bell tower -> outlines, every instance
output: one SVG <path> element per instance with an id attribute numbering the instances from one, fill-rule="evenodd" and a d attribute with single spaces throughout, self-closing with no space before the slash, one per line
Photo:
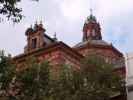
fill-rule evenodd
<path id="1" fill-rule="evenodd" d="M 33 28 L 32 26 L 26 30 L 25 34 L 27 37 L 27 44 L 25 48 L 25 52 L 29 52 L 40 48 L 44 46 L 45 44 L 43 36 L 44 37 L 45 30 L 46 31 L 43 27 L 43 25 L 41 21 L 39 25 L 37 22 L 36 22 Z"/>
<path id="2" fill-rule="evenodd" d="M 101 30 L 100 25 L 97 21 L 95 16 L 93 16 L 92 11 L 91 9 L 91 13 L 90 16 L 88 16 L 84 24 L 83 31 L 83 42 L 89 40 L 102 40 Z"/>

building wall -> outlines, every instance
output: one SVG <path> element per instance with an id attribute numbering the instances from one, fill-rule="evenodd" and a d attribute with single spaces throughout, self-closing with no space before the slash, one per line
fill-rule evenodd
<path id="1" fill-rule="evenodd" d="M 44 58 L 40 58 L 43 60 L 48 60 L 50 63 L 54 68 L 52 68 L 53 71 L 52 72 L 57 74 L 60 69 L 60 65 L 62 65 L 63 64 L 64 66 L 64 64 L 69 66 L 68 67 L 70 67 L 70 66 L 73 67 L 74 70 L 76 70 L 80 68 L 80 64 L 79 60 L 78 60 L 71 55 L 66 53 L 67 52 L 65 52 L 61 50 L 56 50 L 58 51 L 54 51 L 50 53 L 39 56 Z"/>
<path id="2" fill-rule="evenodd" d="M 76 58 L 73 53 L 72 54 L 69 50 L 68 52 L 67 49 L 63 50 L 59 48 L 54 50 L 53 50 L 49 52 L 45 52 L 45 50 L 40 54 L 36 56 L 35 56 L 39 62 L 48 61 L 50 64 L 52 68 L 50 68 L 50 70 L 53 75 L 53 76 L 57 77 L 55 76 L 59 75 L 59 72 L 62 65 L 67 65 L 75 70 L 79 70 L 80 68 L 80 58 L 78 57 Z M 24 57 L 22 61 L 20 57 L 20 59 L 17 59 L 17 64 L 18 64 L 17 68 L 19 72 L 20 71 L 24 69 L 25 69 L 24 66 L 24 65 L 26 58 L 29 58 L 27 57 L 29 56 L 25 57 Z"/>
<path id="3" fill-rule="evenodd" d="M 62 50 L 57 50 L 46 54 L 42 54 L 38 57 L 41 61 L 45 60 L 49 61 L 51 65 L 66 64 L 70 64 L 70 65 L 75 67 L 78 68 L 79 68 L 80 64 L 79 60 L 78 62 L 79 59 L 74 58 L 74 57 L 66 52 L 65 52 Z"/>
<path id="4" fill-rule="evenodd" d="M 114 51 L 110 49 L 98 48 L 84 48 L 77 51 L 80 51 L 78 52 L 84 55 L 85 56 L 87 56 L 93 54 L 97 54 L 104 57 L 107 62 L 114 64 L 117 69 L 117 67 L 121 67 L 125 66 L 125 62 L 124 64 L 125 60 L 124 62 L 124 57 L 119 57 Z"/>
<path id="5" fill-rule="evenodd" d="M 128 100 L 133 100 L 133 53 L 129 53 L 125 55 L 126 61 L 126 67 L 127 71 L 126 78 L 127 90 L 127 94 Z"/>

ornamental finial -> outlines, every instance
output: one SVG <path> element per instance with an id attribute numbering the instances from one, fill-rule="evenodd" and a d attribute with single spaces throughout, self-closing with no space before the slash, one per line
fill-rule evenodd
<path id="1" fill-rule="evenodd" d="M 53 38 L 56 42 L 57 40 L 57 36 L 55 31 L 54 36 L 54 38 Z"/>
<path id="2" fill-rule="evenodd" d="M 31 23 L 30 28 L 32 28 L 32 24 Z"/>
<path id="3" fill-rule="evenodd" d="M 93 15 L 93 11 L 91 7 L 90 10 L 90 15 Z"/>
<path id="4" fill-rule="evenodd" d="M 41 25 L 43 23 L 41 19 L 40 22 Z"/>
<path id="5" fill-rule="evenodd" d="M 37 19 L 35 23 L 37 26 L 38 23 Z"/>

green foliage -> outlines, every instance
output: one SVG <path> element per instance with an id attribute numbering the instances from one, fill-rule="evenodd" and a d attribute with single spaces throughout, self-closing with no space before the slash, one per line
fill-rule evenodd
<path id="1" fill-rule="evenodd" d="M 54 80 L 53 84 L 51 85 L 53 86 L 52 89 L 51 96 L 53 99 L 54 100 L 110 100 L 110 97 L 121 93 L 121 91 L 123 88 L 122 82 L 120 76 L 114 73 L 114 69 L 112 65 L 107 63 L 106 63 L 104 59 L 98 56 L 92 55 L 94 56 L 90 56 L 84 59 L 83 58 L 81 69 L 80 71 L 74 71 L 67 66 L 61 66 L 62 68 L 61 73 L 58 80 Z"/>
<path id="2" fill-rule="evenodd" d="M 0 88 L 1 94 L 0 95 L 5 95 L 2 93 L 6 93 L 9 85 L 12 80 L 12 78 L 13 78 L 15 74 L 14 69 L 15 71 L 15 66 L 12 64 L 10 56 L 6 56 L 4 52 L 5 51 L 0 51 Z"/>
<path id="3" fill-rule="evenodd" d="M 22 8 L 20 8 L 18 7 L 18 3 L 19 3 L 23 0 L 0 0 L 0 14 L 5 16 L 8 20 L 11 20 L 16 23 L 21 21 L 21 20 L 23 16 L 21 12 L 22 12 Z M 0 19 L 2 22 L 2 16 Z M 31 0 L 34 1 L 39 1 L 37 0 Z"/>
<path id="4" fill-rule="evenodd" d="M 123 88 L 123 85 L 121 77 L 115 73 L 114 74 L 114 69 L 112 65 L 107 63 L 106 63 L 104 59 L 98 56 L 93 55 L 83 59 L 81 69 L 76 71 L 71 68 L 74 66 L 65 65 L 59 66 L 60 68 L 59 74 L 57 79 L 55 79 L 51 78 L 50 68 L 54 68 L 50 66 L 48 62 L 42 62 L 38 63 L 37 59 L 33 58 L 28 58 L 23 67 L 25 68 L 24 70 L 17 72 L 16 71 L 14 67 L 16 66 L 11 63 L 11 58 L 6 56 L 5 56 L 3 52 L 1 52 L 0 55 L 0 76 L 1 90 L 6 90 L 8 89 L 16 93 L 12 95 L 12 93 L 8 95 L 8 100 L 38 100 L 110 100 L 110 97 L 122 92 Z"/>
<path id="5" fill-rule="evenodd" d="M 16 75 L 16 81 L 23 84 L 21 86 L 21 91 L 17 98 L 19 98 L 18 100 L 20 100 L 20 97 L 23 100 L 43 100 L 44 97 L 47 97 L 48 93 L 49 86 L 48 88 L 49 82 L 49 64 L 48 62 L 38 63 L 37 63 L 35 59 L 32 59 L 28 60 L 28 61 L 25 66 L 26 68 L 26 69 Z"/>
<path id="6" fill-rule="evenodd" d="M 118 94 L 119 94 L 123 91 L 120 91 L 124 88 L 123 85 L 122 78 L 118 74 L 114 72 L 114 68 L 112 64 L 107 63 L 101 56 L 91 55 L 93 56 L 90 56 L 85 59 L 84 60 L 82 66 L 82 70 L 83 76 L 85 79 L 86 85 L 86 89 L 87 87 L 89 91 L 88 91 L 91 98 L 94 98 L 92 99 L 90 100 L 109 100 L 110 97 L 115 95 Z"/>
<path id="7" fill-rule="evenodd" d="M 10 19 L 14 22 L 18 22 L 22 19 L 22 15 L 20 14 L 22 10 L 22 9 L 17 7 L 17 3 L 21 1 L 19 0 L 0 0 L 0 14 L 5 15 L 8 19 L 9 20 Z"/>
<path id="8" fill-rule="evenodd" d="M 71 100 L 71 96 L 73 89 L 72 85 L 73 87 L 72 79 L 73 81 L 73 79 L 71 70 L 67 67 L 69 66 L 64 65 L 59 67 L 61 67 L 61 70 L 59 74 L 60 74 L 58 80 L 52 80 L 51 83 L 50 87 L 51 85 L 51 90 L 50 95 L 52 99 L 53 97 L 53 100 Z"/>

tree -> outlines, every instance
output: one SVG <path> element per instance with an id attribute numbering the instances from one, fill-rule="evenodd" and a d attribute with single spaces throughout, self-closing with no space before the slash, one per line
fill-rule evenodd
<path id="1" fill-rule="evenodd" d="M 113 68 L 112 64 L 107 63 L 102 57 L 93 55 L 94 56 L 90 56 L 82 60 L 82 64 L 81 69 L 82 70 L 74 71 L 69 67 L 67 66 L 63 66 L 61 72 L 59 79 L 60 80 L 55 80 L 55 82 L 53 82 L 53 87 L 51 95 L 54 100 L 93 100 L 110 100 L 111 97 L 118 95 L 120 95 L 124 87 L 123 86 L 123 82 L 120 80 L 122 80 L 120 76 L 114 72 L 114 68 Z"/>
<path id="2" fill-rule="evenodd" d="M 0 76 L 1 90 L 3 90 L 9 95 L 4 95 L 8 97 L 8 100 L 110 100 L 110 98 L 114 96 L 122 94 L 124 89 L 122 79 L 116 72 L 115 74 L 112 64 L 107 63 L 102 57 L 93 55 L 94 56 L 89 56 L 81 61 L 82 65 L 80 70 L 73 70 L 73 66 L 67 65 L 62 65 L 61 64 L 59 73 L 58 78 L 51 78 L 50 68 L 52 68 L 48 62 L 39 62 L 34 58 L 30 58 L 24 63 L 22 67 L 25 69 L 18 71 L 15 70 L 13 65 L 10 60 L 10 57 L 4 56 L 4 54 L 2 51 L 0 58 L 0 68 L 3 70 L 0 70 Z"/>
<path id="3" fill-rule="evenodd" d="M 73 81 L 73 75 L 72 77 L 73 71 L 69 69 L 69 66 L 65 65 L 61 65 L 60 68 L 61 68 L 59 74 L 58 72 L 59 76 L 57 79 L 55 79 L 51 80 L 50 85 L 51 89 L 50 92 L 51 90 L 50 94 L 51 100 L 72 100 L 73 92 L 74 91 L 73 86 L 74 86 Z"/>
<path id="4" fill-rule="evenodd" d="M 5 16 L 8 20 L 11 20 L 16 23 L 16 22 L 20 22 L 21 18 L 22 20 L 23 15 L 21 14 L 22 10 L 23 9 L 18 7 L 18 3 L 22 2 L 20 1 L 22 0 L 0 0 L 0 14 Z M 1 16 L 0 18 L 1 22 L 3 19 Z M 39 1 L 37 0 L 31 0 L 34 1 Z"/>
<path id="5" fill-rule="evenodd" d="M 8 89 L 9 85 L 13 78 L 15 74 L 14 72 L 15 72 L 14 69 L 15 71 L 15 67 L 14 64 L 13 64 L 10 56 L 6 56 L 4 52 L 5 51 L 0 51 L 0 98 L 2 96 L 6 96 L 8 92 Z"/>
<path id="6" fill-rule="evenodd" d="M 109 63 L 105 61 L 105 59 L 100 56 L 92 55 L 90 56 L 89 56 L 85 59 L 84 60 L 82 64 L 82 69 L 83 77 L 85 78 L 85 82 L 87 83 L 85 87 L 86 88 L 88 88 L 88 90 L 91 100 L 110 100 L 111 97 L 118 95 L 123 94 L 124 86 L 124 84 L 122 80 L 123 80 L 121 76 L 118 73 L 114 72 L 114 68 L 112 64 L 109 64 Z"/>
<path id="7" fill-rule="evenodd" d="M 45 61 L 46 62 L 37 63 L 37 61 L 36 60 L 32 58 L 33 59 L 28 59 L 28 63 L 27 61 L 24 67 L 27 68 L 22 71 L 16 74 L 16 83 L 19 84 L 20 84 L 19 87 L 19 92 L 14 96 L 16 99 L 17 100 L 43 100 L 48 97 L 49 87 L 49 67 L 50 67 L 49 63 Z"/>

